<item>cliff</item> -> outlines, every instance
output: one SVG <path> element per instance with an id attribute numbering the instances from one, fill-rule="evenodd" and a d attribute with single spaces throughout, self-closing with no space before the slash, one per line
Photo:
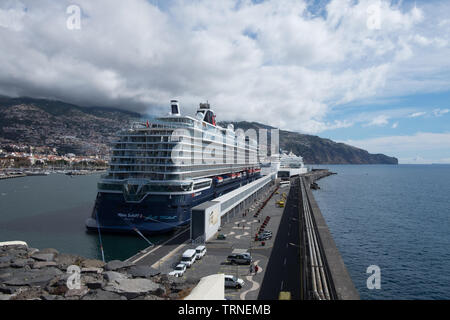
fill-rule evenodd
<path id="1" fill-rule="evenodd" d="M 387 156 L 383 154 L 371 154 L 367 151 L 342 143 L 338 143 L 328 139 L 321 138 L 317 136 L 302 134 L 295 132 L 280 130 L 280 148 L 294 153 L 303 157 L 306 164 L 398 164 L 398 158 Z M 253 129 L 257 130 L 261 128 L 270 130 L 274 128 L 267 125 L 254 122 L 222 122 L 221 124 L 225 126 L 231 123 L 236 127 L 244 130 Z"/>

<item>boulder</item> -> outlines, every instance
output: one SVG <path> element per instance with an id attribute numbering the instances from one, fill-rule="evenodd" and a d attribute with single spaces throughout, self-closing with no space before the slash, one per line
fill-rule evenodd
<path id="1" fill-rule="evenodd" d="M 44 286 L 48 283 L 54 278 L 62 274 L 62 273 L 59 269 L 52 267 L 44 269 L 36 269 L 28 271 L 26 270 L 18 269 L 18 271 L 11 274 L 5 279 L 4 284 L 14 286 L 37 286 L 41 285 Z"/>
<path id="2" fill-rule="evenodd" d="M 79 266 L 82 264 L 83 258 L 77 255 L 65 254 L 59 254 L 55 259 L 55 261 L 60 269 L 66 270 L 68 266 L 72 265 L 76 265 Z"/>
<path id="3" fill-rule="evenodd" d="M 81 279 L 82 284 L 84 284 L 87 288 L 92 289 L 100 289 L 102 288 L 104 284 L 104 280 L 102 275 L 96 275 L 98 274 L 94 275 L 82 276 Z"/>
<path id="4" fill-rule="evenodd" d="M 52 301 L 56 300 L 60 300 L 63 298 L 57 295 L 47 294 L 43 294 L 40 298 L 42 299 L 40 300 Z"/>
<path id="5" fill-rule="evenodd" d="M 108 262 L 105 266 L 105 270 L 110 271 L 114 271 L 129 267 L 133 265 L 132 263 L 120 261 L 121 260 L 115 260 Z"/>
<path id="6" fill-rule="evenodd" d="M 112 282 L 120 280 L 126 279 L 130 278 L 125 274 L 120 273 L 113 271 L 108 271 L 104 273 L 104 277 L 108 282 Z"/>
<path id="7" fill-rule="evenodd" d="M 149 266 L 135 265 L 127 269 L 127 273 L 133 277 L 138 278 L 147 278 L 152 277 L 158 274 L 160 272 L 159 271 Z"/>
<path id="8" fill-rule="evenodd" d="M 92 267 L 90 268 L 81 268 L 81 272 L 84 273 L 94 273 L 101 274 L 103 272 L 103 268 L 98 268 Z"/>
<path id="9" fill-rule="evenodd" d="M 12 287 L 4 285 L 5 284 L 0 284 L 0 293 L 3 294 L 14 294 L 17 290 L 17 288 L 16 287 Z"/>
<path id="10" fill-rule="evenodd" d="M 57 266 L 56 262 L 52 261 L 48 262 L 42 261 L 36 261 L 38 262 L 34 262 L 32 266 L 33 269 L 39 269 L 49 267 L 55 267 Z"/>
<path id="11" fill-rule="evenodd" d="M 25 259 L 20 258 L 12 260 L 11 265 L 11 267 L 16 268 L 23 268 L 28 265 L 30 265 L 34 263 L 34 260 L 32 259 Z"/>
<path id="12" fill-rule="evenodd" d="M 126 296 L 127 298 L 132 299 L 145 294 L 152 294 L 159 291 L 163 288 L 158 284 L 148 279 L 124 279 L 117 279 L 108 283 L 105 287 L 104 290 L 120 294 Z"/>
<path id="13" fill-rule="evenodd" d="M 9 300 L 15 296 L 13 295 L 0 293 L 0 301 L 4 301 Z"/>
<path id="14" fill-rule="evenodd" d="M 9 256 L 11 260 L 21 258 L 25 259 L 29 257 L 28 255 L 28 251 L 24 248 L 22 249 L 18 248 L 20 249 L 9 249 L 3 253 L 2 257 L 7 256 Z"/>
<path id="15" fill-rule="evenodd" d="M 87 259 L 82 261 L 81 266 L 83 268 L 103 268 L 105 265 L 106 264 L 102 261 L 93 259 Z"/>
<path id="16" fill-rule="evenodd" d="M 8 255 L 4 256 L 0 256 L 0 264 L 3 263 L 10 263 L 13 259 L 13 257 Z"/>
<path id="17" fill-rule="evenodd" d="M 26 288 L 22 290 L 14 296 L 11 300 L 40 300 L 42 295 L 46 294 L 45 293 L 41 288 L 37 287 L 32 287 L 30 288 Z"/>
<path id="18" fill-rule="evenodd" d="M 84 300 L 127 300 L 127 298 L 116 293 L 102 290 L 91 290 L 81 299 Z"/>
<path id="19" fill-rule="evenodd" d="M 8 279 L 12 276 L 15 270 L 12 268 L 2 268 L 4 269 L 0 269 L 0 283 L 2 283 Z"/>
<path id="20" fill-rule="evenodd" d="M 40 251 L 38 250 L 40 249 L 32 248 L 28 248 L 27 251 L 29 257 L 30 257 L 34 254 Z"/>
<path id="21" fill-rule="evenodd" d="M 55 254 L 53 253 L 42 253 L 38 252 L 40 253 L 36 253 L 31 256 L 34 259 L 38 261 L 43 261 L 47 262 L 54 261 L 55 257 Z"/>
<path id="22" fill-rule="evenodd" d="M 67 291 L 64 296 L 66 298 L 80 298 L 87 294 L 89 290 L 87 287 L 83 286 L 82 285 L 80 289 L 72 289 Z"/>

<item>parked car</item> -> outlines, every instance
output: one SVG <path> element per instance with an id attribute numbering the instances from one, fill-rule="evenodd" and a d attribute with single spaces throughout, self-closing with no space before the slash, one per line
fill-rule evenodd
<path id="1" fill-rule="evenodd" d="M 225 240 L 226 238 L 227 237 L 223 234 L 219 234 L 217 237 L 217 240 Z"/>
<path id="2" fill-rule="evenodd" d="M 234 254 L 230 255 L 227 257 L 227 261 L 233 264 L 251 264 L 252 260 L 252 258 L 250 254 L 248 253 L 243 253 L 241 254 Z"/>
<path id="3" fill-rule="evenodd" d="M 272 238 L 272 234 L 262 233 L 259 236 L 258 234 L 257 240 L 260 241 L 270 240 Z"/>
<path id="4" fill-rule="evenodd" d="M 177 265 L 173 271 L 169 273 L 170 276 L 181 277 L 183 276 L 186 270 L 186 265 L 187 264 L 181 263 Z"/>
<path id="5" fill-rule="evenodd" d="M 186 264 L 186 267 L 191 267 L 192 265 L 196 260 L 197 254 L 195 249 L 190 249 L 188 250 L 187 250 L 183 253 L 182 258 L 180 262 L 182 264 Z"/>
<path id="6" fill-rule="evenodd" d="M 241 289 L 244 285 L 245 284 L 243 280 L 234 276 L 230 275 L 225 275 L 225 287 L 228 288 L 232 288 Z"/>
<path id="7" fill-rule="evenodd" d="M 196 249 L 196 259 L 199 260 L 204 257 L 207 251 L 206 246 L 198 246 Z"/>

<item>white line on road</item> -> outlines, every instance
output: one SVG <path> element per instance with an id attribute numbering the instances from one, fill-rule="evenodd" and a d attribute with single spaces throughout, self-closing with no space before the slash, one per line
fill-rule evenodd
<path id="1" fill-rule="evenodd" d="M 161 259 L 153 264 L 151 267 L 156 269 L 157 268 L 159 264 L 161 264 L 171 257 L 173 254 L 186 245 L 187 244 L 182 244 L 170 252 L 165 256 Z"/>
<path id="2" fill-rule="evenodd" d="M 243 233 L 245 234 L 240 235 L 236 235 L 235 237 L 236 239 L 240 239 L 241 237 L 249 235 L 249 233 L 247 232 Z"/>
<path id="3" fill-rule="evenodd" d="M 143 259 L 150 254 L 156 250 L 160 248 L 175 238 L 188 231 L 190 230 L 188 229 L 186 229 L 186 230 L 182 232 L 177 234 L 173 237 L 166 241 L 160 245 L 156 246 L 155 248 L 138 258 L 131 262 L 135 264 L 136 263 Z M 125 260 L 128 261 L 134 257 L 130 257 L 132 258 Z"/>
<path id="4" fill-rule="evenodd" d="M 260 285 L 258 282 L 254 281 L 253 280 L 253 276 L 247 276 L 246 279 L 252 283 L 252 287 L 248 290 L 244 292 L 241 293 L 240 298 L 241 300 L 245 300 L 245 298 L 247 294 L 248 293 L 259 289 Z M 260 273 L 262 272 L 262 268 L 258 266 L 259 268 L 258 273 Z M 259 265 L 257 264 L 261 261 L 259 260 L 257 260 L 256 262 L 255 260 L 255 265 Z"/>

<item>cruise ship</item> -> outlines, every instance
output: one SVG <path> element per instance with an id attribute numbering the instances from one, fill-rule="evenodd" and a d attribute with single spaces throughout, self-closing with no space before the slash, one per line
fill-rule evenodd
<path id="1" fill-rule="evenodd" d="M 280 167 L 278 173 L 278 177 L 282 180 L 289 180 L 291 176 L 296 176 L 302 174 L 307 173 L 307 167 L 305 167 L 302 156 L 298 156 L 291 152 L 289 153 L 283 152 L 280 156 Z"/>
<path id="2" fill-rule="evenodd" d="M 231 125 L 226 128 L 216 125 L 216 116 L 209 103 L 201 103 L 194 117 L 181 115 L 179 102 L 172 99 L 170 113 L 166 116 L 144 123 L 134 123 L 131 128 L 120 131 L 112 145 L 108 173 L 103 176 L 98 184 L 98 192 L 92 215 L 86 222 L 87 230 L 98 230 L 109 232 L 132 232 L 137 231 L 147 234 L 154 234 L 168 232 L 190 223 L 191 208 L 203 202 L 211 200 L 261 177 L 261 169 L 258 162 L 258 145 L 256 141 L 246 136 Z"/>

